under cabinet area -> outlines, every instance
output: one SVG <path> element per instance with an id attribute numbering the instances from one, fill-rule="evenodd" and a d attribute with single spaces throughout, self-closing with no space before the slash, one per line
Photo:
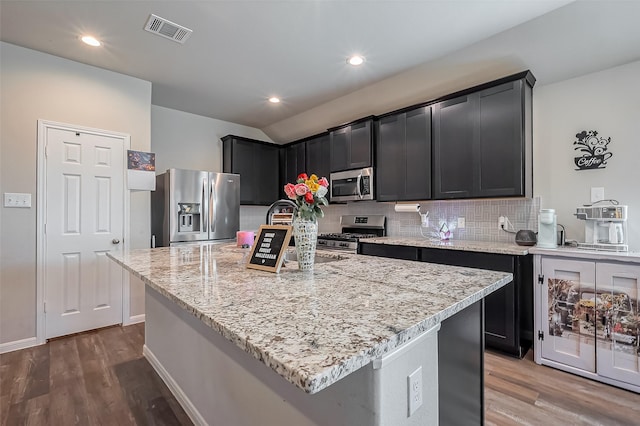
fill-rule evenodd
<path id="1" fill-rule="evenodd" d="M 535 343 L 535 358 L 537 362 L 634 391 L 640 393 L 640 313 L 638 306 L 640 299 L 640 264 L 600 260 L 579 259 L 537 255 L 535 263 L 538 282 L 535 293 L 535 318 L 538 338 Z"/>

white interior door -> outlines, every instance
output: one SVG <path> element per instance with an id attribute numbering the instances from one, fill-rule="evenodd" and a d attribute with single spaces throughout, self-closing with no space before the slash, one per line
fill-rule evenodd
<path id="1" fill-rule="evenodd" d="M 542 324 L 547 324 L 542 343 L 542 357 L 551 360 L 588 371 L 595 372 L 596 307 L 595 278 L 595 263 L 591 261 L 568 260 L 559 258 L 544 258 L 542 260 L 542 272 L 544 276 L 543 293 L 541 298 Z"/>
<path id="2" fill-rule="evenodd" d="M 122 246 L 124 219 L 124 139 L 85 132 L 47 128 L 45 154 L 45 218 L 44 255 L 45 336 L 49 338 L 120 323 L 122 319 L 122 270 L 105 254 Z"/>

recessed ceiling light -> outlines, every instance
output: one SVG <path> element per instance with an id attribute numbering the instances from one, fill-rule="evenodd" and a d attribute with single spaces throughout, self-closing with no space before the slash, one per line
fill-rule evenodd
<path id="1" fill-rule="evenodd" d="M 280 98 L 273 96 L 268 99 L 270 103 L 274 103 L 275 104 L 280 103 Z"/>
<path id="2" fill-rule="evenodd" d="M 347 63 L 353 66 L 358 66 L 364 63 L 365 62 L 365 58 L 359 55 L 353 55 L 347 59 Z"/>
<path id="3" fill-rule="evenodd" d="M 97 47 L 101 45 L 100 41 L 99 41 L 95 38 L 92 36 L 83 36 L 81 39 L 83 42 L 91 46 Z"/>

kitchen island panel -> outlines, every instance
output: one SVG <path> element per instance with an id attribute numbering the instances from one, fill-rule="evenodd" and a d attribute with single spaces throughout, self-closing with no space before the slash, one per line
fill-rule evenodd
<path id="1" fill-rule="evenodd" d="M 373 362 L 315 394 L 304 393 L 263 364 L 256 362 L 252 357 L 148 286 L 146 292 L 147 319 L 144 354 L 171 390 L 195 424 L 248 425 L 282 425 L 317 426 L 434 425 L 438 425 L 438 327 L 392 353 Z M 406 412 L 407 390 L 406 376 L 422 366 L 423 404 L 411 417 Z"/>
<path id="2" fill-rule="evenodd" d="M 309 393 L 318 392 L 414 338 L 512 280 L 512 274 L 356 255 L 341 255 L 335 262 L 317 263 L 312 274 L 300 272 L 291 262 L 277 274 L 245 269 L 247 250 L 230 245 L 189 245 L 149 250 L 138 250 L 125 254 L 112 254 L 113 258 L 142 279 L 145 283 L 289 381 Z"/>

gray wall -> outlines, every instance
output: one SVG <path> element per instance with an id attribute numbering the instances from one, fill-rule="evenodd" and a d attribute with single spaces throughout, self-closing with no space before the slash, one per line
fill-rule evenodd
<path id="1" fill-rule="evenodd" d="M 132 149 L 148 151 L 150 147 L 150 120 L 151 86 L 149 82 L 8 44 L 0 41 L 0 115 L 1 123 L 0 192 L 22 192 L 31 194 L 33 206 L 29 209 L 0 208 L 0 344 L 34 337 L 36 332 L 36 171 L 37 119 L 43 119 L 125 133 L 130 134 Z M 131 214 L 130 247 L 147 247 L 150 237 L 149 212 L 149 192 L 134 192 L 130 197 Z M 140 313 L 142 306 L 132 306 L 132 314 Z M 133 301 L 142 299 L 137 294 Z"/>
<path id="2" fill-rule="evenodd" d="M 630 250 L 640 251 L 640 87 L 638 80 L 640 74 L 640 60 L 629 64 L 544 86 L 534 88 L 534 192 L 541 197 L 541 208 L 555 208 L 558 216 L 558 222 L 566 225 L 568 238 L 584 240 L 584 221 L 577 220 L 573 215 L 577 207 L 590 202 L 590 187 L 604 187 L 606 199 L 612 198 L 629 206 L 629 218 L 628 223 Z M 605 169 L 581 171 L 575 170 L 574 157 L 581 156 L 574 149 L 575 134 L 583 130 L 596 130 L 604 137 L 612 137 L 607 151 L 614 153 Z"/>
<path id="3" fill-rule="evenodd" d="M 151 109 L 151 148 L 156 154 L 156 173 L 162 173 L 169 168 L 179 168 L 222 172 L 222 143 L 220 139 L 224 136 L 230 134 L 271 142 L 270 138 L 259 129 L 153 105 Z"/>

